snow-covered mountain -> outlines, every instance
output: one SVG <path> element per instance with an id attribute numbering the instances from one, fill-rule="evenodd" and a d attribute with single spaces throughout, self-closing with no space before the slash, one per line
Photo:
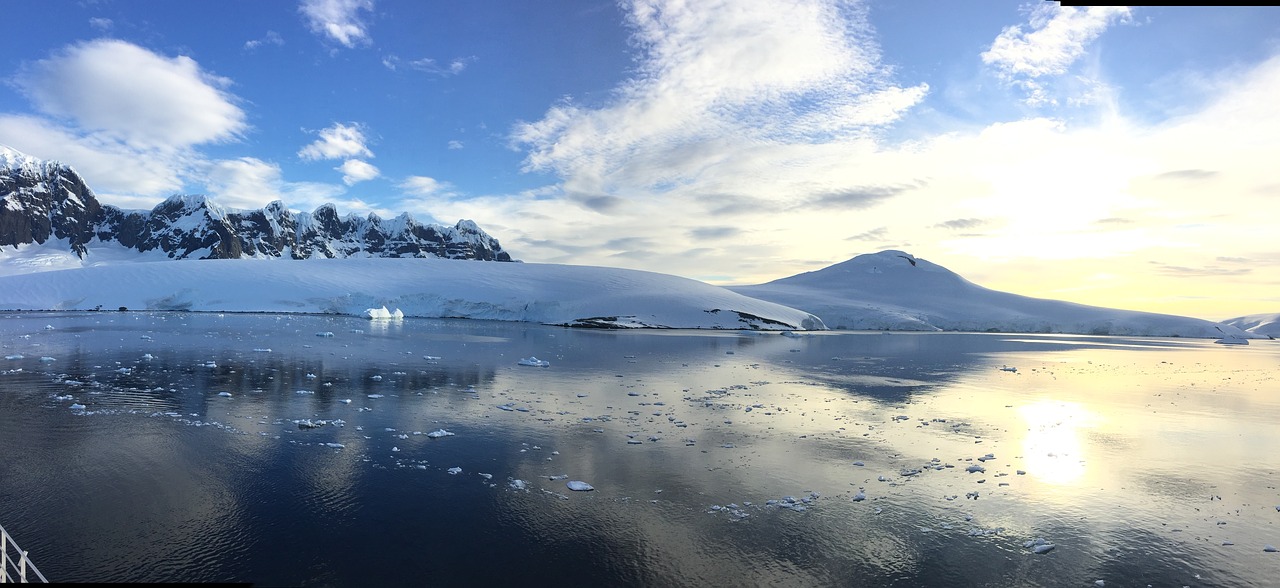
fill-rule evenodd
<path id="1" fill-rule="evenodd" d="M 802 309 L 819 316 L 829 328 L 862 330 L 975 331 L 1144 336 L 1221 337 L 1225 334 L 1247 335 L 1235 327 L 1188 317 L 1104 308 L 1029 297 L 991 290 L 975 284 L 941 266 L 898 250 L 862 255 L 817 271 L 804 273 L 759 285 L 729 287 L 740 294 Z"/>
<path id="2" fill-rule="evenodd" d="M 340 216 L 332 205 L 324 205 L 309 213 L 293 213 L 277 200 L 258 210 L 227 209 L 202 196 L 173 196 L 149 211 L 130 211 L 100 204 L 87 184 L 71 167 L 57 162 L 42 161 L 0 145 L 0 258 L 21 249 L 60 249 L 75 257 L 78 265 L 93 264 L 95 249 L 103 248 L 118 254 L 120 248 L 143 253 L 159 253 L 170 259 L 231 259 L 248 257 L 329 258 L 364 257 L 420 257 L 512 261 L 499 243 L 470 220 L 462 220 L 452 227 L 420 223 L 406 213 L 386 221 L 373 214 L 363 217 L 352 214 Z M 68 263 L 7 265 L 32 270 L 64 268 Z"/>
<path id="3" fill-rule="evenodd" d="M 1280 313 L 1275 313 L 1271 314 L 1260 314 L 1248 315 L 1223 321 L 1225 324 L 1233 326 L 1254 334 L 1272 338 L 1280 338 Z"/>
<path id="4" fill-rule="evenodd" d="M 761 330 L 824 329 L 821 321 L 807 312 L 748 297 L 698 281 L 664 274 L 613 268 L 526 263 L 476 263 L 459 260 L 370 258 L 366 259 L 250 260 L 192 260 L 125 263 L 0 277 L 0 310 L 153 310 L 328 313 L 361 316 L 369 308 L 399 309 L 409 317 L 450 317 L 533 322 L 581 327 L 750 329 Z"/>

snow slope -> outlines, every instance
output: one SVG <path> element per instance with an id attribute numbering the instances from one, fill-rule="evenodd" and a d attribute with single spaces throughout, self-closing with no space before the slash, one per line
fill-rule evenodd
<path id="1" fill-rule="evenodd" d="M 977 285 L 940 266 L 901 251 L 890 250 L 860 256 L 826 268 L 754 286 L 740 286 L 728 288 L 744 295 L 804 309 L 820 317 L 829 328 L 862 330 L 983 331 L 1143 336 L 1217 337 L 1239 332 L 1233 327 L 1199 319 L 1160 314 L 1111 309 L 1028 297 L 991 290 Z"/>
<path id="2" fill-rule="evenodd" d="M 543 264 L 522 264 L 440 259 L 355 258 L 343 259 L 175 260 L 129 263 L 0 277 L 0 310 L 114 310 L 118 308 L 163 310 L 332 313 L 359 316 L 368 308 L 398 308 L 408 317 L 456 317 L 584 326 L 785 330 L 824 328 L 820 320 L 803 311 L 747 297 L 702 282 L 664 274 L 612 268 Z"/>
<path id="3" fill-rule="evenodd" d="M 1258 314 L 1239 317 L 1223 321 L 1224 324 L 1233 326 L 1254 334 L 1272 338 L 1280 338 L 1280 313 L 1272 314 Z"/>

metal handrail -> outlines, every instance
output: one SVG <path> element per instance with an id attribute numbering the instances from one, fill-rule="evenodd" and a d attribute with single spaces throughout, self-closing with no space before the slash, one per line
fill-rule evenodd
<path id="1" fill-rule="evenodd" d="M 20 583 L 28 583 L 27 573 L 28 567 L 41 582 L 48 583 L 48 581 L 30 560 L 27 551 L 22 551 L 11 536 L 0 525 L 0 583 L 7 583 L 14 578 Z M 9 555 L 9 548 L 10 544 L 18 555 L 16 565 Z M 9 571 L 11 567 L 17 572 L 16 579 Z"/>

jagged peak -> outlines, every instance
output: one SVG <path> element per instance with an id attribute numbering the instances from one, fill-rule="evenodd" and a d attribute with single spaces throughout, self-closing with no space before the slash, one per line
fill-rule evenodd
<path id="1" fill-rule="evenodd" d="M 55 170 L 75 173 L 71 167 L 57 160 L 46 160 L 30 155 L 4 144 L 0 143 L 0 169 L 27 173 L 32 175 L 47 174 Z"/>

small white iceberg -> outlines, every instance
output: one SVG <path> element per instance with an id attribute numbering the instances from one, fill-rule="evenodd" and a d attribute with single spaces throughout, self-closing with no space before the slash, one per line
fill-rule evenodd
<path id="1" fill-rule="evenodd" d="M 550 367 L 550 361 L 540 360 L 534 356 L 530 356 L 529 358 L 522 358 L 517 363 L 518 365 L 534 367 Z"/>
<path id="2" fill-rule="evenodd" d="M 463 471 L 461 467 L 450 467 L 452 468 L 448 468 L 447 472 L 451 475 L 456 475 L 462 472 Z"/>
<path id="3" fill-rule="evenodd" d="M 594 487 L 587 483 L 582 481 L 575 481 L 577 480 L 567 482 L 566 485 L 570 490 L 577 491 L 593 491 Z"/>
<path id="4" fill-rule="evenodd" d="M 432 431 L 426 434 L 430 438 L 440 438 L 448 436 L 453 436 L 456 434 L 443 429 L 437 429 L 439 430 Z"/>
<path id="5" fill-rule="evenodd" d="M 403 312 L 398 308 L 394 311 L 389 311 L 386 306 L 379 308 L 372 308 L 364 310 L 364 316 L 371 320 L 402 320 L 404 316 Z"/>
<path id="6" fill-rule="evenodd" d="M 232 393 L 223 391 L 224 392 L 219 392 L 217 395 L 221 397 L 232 397 Z"/>
<path id="7" fill-rule="evenodd" d="M 1036 538 L 1036 539 L 1025 542 L 1023 547 L 1031 549 L 1032 552 L 1036 554 L 1044 554 L 1056 548 L 1055 544 L 1049 542 L 1042 538 Z"/>
<path id="8" fill-rule="evenodd" d="M 72 410 L 78 410 L 82 411 L 86 409 L 86 406 L 82 404 L 76 403 L 72 403 L 69 408 Z"/>
<path id="9" fill-rule="evenodd" d="M 317 332 L 316 335 L 318 337 L 333 337 L 336 335 L 331 331 L 326 331 L 324 332 Z"/>

